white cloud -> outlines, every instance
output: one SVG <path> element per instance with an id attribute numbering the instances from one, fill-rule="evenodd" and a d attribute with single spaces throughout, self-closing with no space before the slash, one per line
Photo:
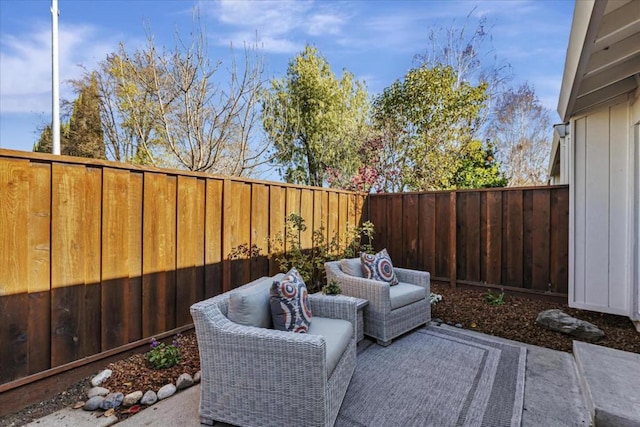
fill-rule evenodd
<path id="1" fill-rule="evenodd" d="M 0 60 L 0 113 L 35 112 L 51 111 L 51 94 L 52 88 L 51 77 L 51 33 L 47 25 L 40 25 L 37 30 L 21 34 L 1 34 L 0 41 L 2 48 Z M 118 43 L 105 41 L 91 26 L 59 26 L 59 73 L 61 85 L 61 98 L 72 98 L 73 94 L 66 81 L 79 78 L 83 72 L 81 65 L 91 69 L 111 51 L 115 49 Z"/>
<path id="2" fill-rule="evenodd" d="M 236 45 L 255 40 L 255 34 L 258 34 L 258 42 L 267 53 L 281 53 L 290 54 L 299 51 L 305 36 L 339 35 L 346 21 L 343 13 L 332 9 L 333 5 L 329 4 L 317 4 L 311 1 L 259 1 L 221 0 L 216 2 L 202 2 L 201 7 L 205 14 L 232 30 L 220 30 L 225 36 L 218 36 L 216 41 L 220 44 L 228 44 L 232 42 Z"/>

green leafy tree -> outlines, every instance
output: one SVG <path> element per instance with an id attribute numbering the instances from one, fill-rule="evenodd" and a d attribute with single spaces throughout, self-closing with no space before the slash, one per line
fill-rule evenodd
<path id="1" fill-rule="evenodd" d="M 69 120 L 62 119 L 60 129 L 60 154 L 90 158 L 105 159 L 105 149 L 100 115 L 99 98 L 97 87 L 97 82 L 95 78 L 90 78 L 74 84 L 77 97 L 72 103 L 65 102 L 62 109 L 66 111 L 65 117 Z M 33 151 L 51 153 L 53 136 L 51 125 L 46 125 L 42 131 L 38 141 L 34 145 Z"/>
<path id="2" fill-rule="evenodd" d="M 63 154 L 82 157 L 101 159 L 105 159 L 105 149 L 100 112 L 100 102 L 96 79 L 94 74 L 86 84 L 81 85 L 78 89 L 78 96 L 73 103 L 73 109 L 68 126 L 67 139 Z"/>
<path id="3" fill-rule="evenodd" d="M 495 156 L 495 151 L 493 145 L 489 140 L 486 147 L 479 140 L 473 140 L 469 144 L 465 155 L 460 163 L 460 167 L 456 172 L 454 180 L 454 188 L 467 188 L 471 189 L 480 188 L 484 188 L 503 187 L 507 185 L 508 181 L 500 169 L 500 165 Z"/>
<path id="4" fill-rule="evenodd" d="M 396 191 L 409 190 L 434 190 L 455 188 L 457 171 L 462 167 L 463 160 L 469 151 L 485 105 L 487 84 L 483 83 L 476 85 L 458 81 L 457 76 L 452 67 L 438 65 L 433 67 L 423 66 L 409 71 L 402 81 L 398 80 L 385 90 L 374 102 L 374 120 L 377 128 L 387 133 L 386 143 L 395 145 L 390 154 L 401 161 L 397 165 L 400 169 L 392 189 Z"/>
<path id="5" fill-rule="evenodd" d="M 263 126 L 274 149 L 274 161 L 286 182 L 320 186 L 327 182 L 327 169 L 331 168 L 349 172 L 355 171 L 361 165 L 357 152 L 366 130 L 366 123 L 369 111 L 369 102 L 364 84 L 356 80 L 353 75 L 345 70 L 341 78 L 336 77 L 325 58 L 314 48 L 309 45 L 289 63 L 286 76 L 272 81 L 271 88 L 265 95 L 263 103 Z"/>

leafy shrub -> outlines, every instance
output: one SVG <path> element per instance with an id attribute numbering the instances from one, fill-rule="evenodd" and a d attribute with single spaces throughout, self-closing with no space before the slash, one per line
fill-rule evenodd
<path id="1" fill-rule="evenodd" d="M 443 298 L 441 294 L 437 294 L 432 292 L 430 294 L 430 303 L 433 305 L 437 304 L 438 302 L 442 301 Z"/>
<path id="2" fill-rule="evenodd" d="M 500 294 L 494 293 L 490 290 L 488 290 L 486 295 L 485 296 L 485 300 L 488 304 L 493 305 L 503 305 L 504 303 L 504 292 L 498 293 Z"/>
<path id="3" fill-rule="evenodd" d="M 330 280 L 322 289 L 322 293 L 326 295 L 337 295 L 341 293 L 342 292 L 340 287 L 338 283 L 334 280 Z"/>
<path id="4" fill-rule="evenodd" d="M 170 345 L 166 345 L 165 343 L 159 342 L 154 338 L 151 339 L 150 344 L 150 351 L 145 354 L 145 356 L 150 365 L 154 369 L 165 369 L 170 368 L 178 364 L 181 358 L 179 346 L 179 341 L 182 336 L 179 333 Z"/>

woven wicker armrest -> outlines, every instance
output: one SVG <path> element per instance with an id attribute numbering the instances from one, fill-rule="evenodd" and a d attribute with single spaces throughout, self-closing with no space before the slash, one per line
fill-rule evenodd
<path id="1" fill-rule="evenodd" d="M 427 292 L 430 292 L 430 272 L 409 269 L 394 267 L 395 272 L 399 281 L 416 285 L 426 288 Z"/>

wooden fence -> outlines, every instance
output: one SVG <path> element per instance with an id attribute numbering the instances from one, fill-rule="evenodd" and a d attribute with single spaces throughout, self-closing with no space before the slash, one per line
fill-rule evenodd
<path id="1" fill-rule="evenodd" d="M 375 246 L 378 250 L 386 246 L 395 265 L 430 271 L 433 280 L 469 286 L 494 286 L 516 291 L 566 297 L 568 282 L 568 214 L 569 198 L 568 185 L 525 188 L 508 188 L 446 192 L 387 194 L 373 194 L 368 196 L 369 218 L 376 226 Z"/>
<path id="2" fill-rule="evenodd" d="M 252 279 L 277 272 L 277 266 L 264 256 L 231 261 L 228 256 L 234 247 L 244 244 L 254 244 L 267 254 L 266 238 L 283 231 L 287 213 L 300 213 L 309 228 L 302 235 L 303 247 L 311 247 L 312 231 L 323 226 L 328 236 L 344 233 L 348 224 L 359 224 L 363 210 L 364 196 L 356 193 L 158 169 L 137 167 L 110 162 L 0 150 L 0 346 L 0 385 L 192 323 L 189 308 L 193 303 L 231 289 Z"/>

